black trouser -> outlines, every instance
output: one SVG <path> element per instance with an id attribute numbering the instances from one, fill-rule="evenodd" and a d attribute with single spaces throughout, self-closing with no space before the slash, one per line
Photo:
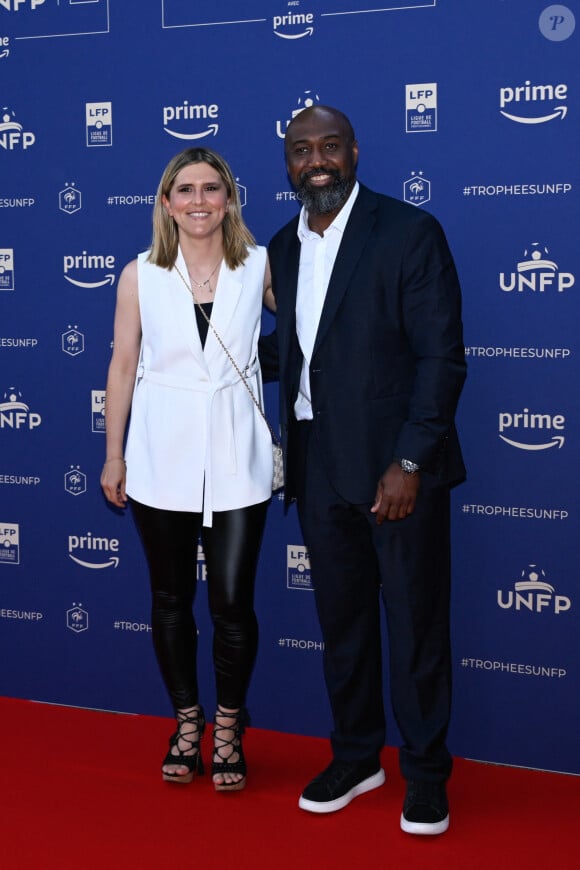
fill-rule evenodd
<path id="1" fill-rule="evenodd" d="M 213 513 L 213 527 L 202 527 L 202 514 L 155 509 L 131 500 L 131 505 L 144 547 L 149 567 L 152 596 L 152 633 L 155 652 L 166 688 L 176 711 L 199 703 L 196 659 L 197 647 L 197 629 L 192 609 L 196 588 L 197 544 L 200 533 L 206 560 L 209 606 L 214 628 L 213 649 L 217 702 L 226 708 L 237 709 L 244 705 L 257 650 L 258 628 L 253 604 L 256 568 L 268 505 L 268 501 L 240 509 Z"/>
<path id="2" fill-rule="evenodd" d="M 377 524 L 369 504 L 353 504 L 344 500 L 334 489 L 324 469 L 324 445 L 319 443 L 312 423 L 298 423 L 295 430 L 294 447 L 299 518 L 311 563 L 317 609 L 324 641 L 324 673 L 334 718 L 332 745 L 335 758 L 352 761 L 377 760 L 385 739 L 380 612 L 381 597 L 385 609 L 388 629 L 390 693 L 395 716 L 403 741 L 400 751 L 400 768 L 405 779 L 444 781 L 451 772 L 451 758 L 445 744 L 450 712 L 451 670 L 449 627 L 450 570 L 449 490 L 438 486 L 423 472 L 415 512 L 405 519 Z"/>

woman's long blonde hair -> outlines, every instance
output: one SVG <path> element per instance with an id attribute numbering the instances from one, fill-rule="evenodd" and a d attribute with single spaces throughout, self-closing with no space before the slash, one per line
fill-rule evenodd
<path id="1" fill-rule="evenodd" d="M 217 171 L 225 185 L 229 202 L 229 207 L 222 224 L 224 260 L 230 269 L 234 269 L 243 263 L 248 255 L 248 248 L 256 245 L 255 239 L 245 224 L 242 216 L 239 192 L 229 165 L 218 153 L 207 148 L 200 147 L 186 149 L 175 156 L 166 167 L 158 187 L 153 213 L 153 236 L 148 261 L 163 268 L 171 270 L 176 262 L 178 247 L 178 228 L 173 218 L 168 214 L 163 202 L 163 197 L 169 198 L 176 177 L 183 168 L 191 164 L 206 163 Z"/>

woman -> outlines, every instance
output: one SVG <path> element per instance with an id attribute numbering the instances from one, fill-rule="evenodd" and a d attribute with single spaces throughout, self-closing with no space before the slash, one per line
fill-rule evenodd
<path id="1" fill-rule="evenodd" d="M 222 340 L 256 398 L 261 398 L 261 378 L 257 357 L 262 300 L 273 306 L 266 250 L 256 245 L 242 218 L 239 196 L 231 170 L 221 156 L 206 148 L 191 148 L 171 159 L 159 184 L 153 216 L 152 247 L 125 267 L 119 280 L 114 332 L 114 348 L 108 375 L 106 398 L 106 458 L 100 482 L 109 502 L 123 508 L 129 499 L 148 561 L 152 592 L 152 627 L 154 646 L 161 673 L 176 713 L 177 726 L 162 768 L 164 781 L 186 783 L 203 770 L 200 745 L 206 721 L 199 701 L 196 666 L 197 631 L 192 611 L 198 536 L 202 539 L 206 562 L 210 611 L 214 628 L 213 650 L 217 697 L 212 768 L 215 790 L 241 790 L 246 784 L 246 767 L 241 740 L 244 724 L 244 704 L 257 649 L 258 630 L 253 605 L 255 572 L 272 484 L 271 435 L 217 336 Z M 125 455 L 122 449 L 130 410 L 131 415 Z"/>

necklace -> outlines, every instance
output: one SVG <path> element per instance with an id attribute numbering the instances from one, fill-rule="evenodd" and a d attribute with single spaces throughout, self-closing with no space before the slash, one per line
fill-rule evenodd
<path id="1" fill-rule="evenodd" d="M 223 258 L 221 256 L 220 258 L 211 272 L 207 279 L 201 282 L 196 281 L 192 276 L 188 267 L 188 273 L 191 281 L 197 288 L 202 289 L 209 284 L 211 279 L 221 263 Z M 209 292 L 212 293 L 213 289 L 210 284 L 209 288 Z"/>

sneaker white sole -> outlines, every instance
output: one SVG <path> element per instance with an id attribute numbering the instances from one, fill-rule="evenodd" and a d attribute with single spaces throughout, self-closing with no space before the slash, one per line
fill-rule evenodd
<path id="1" fill-rule="evenodd" d="M 356 785 L 342 796 L 331 801 L 322 802 L 309 800 L 301 796 L 298 803 L 299 808 L 314 813 L 329 813 L 337 811 L 345 807 L 355 798 L 365 793 L 381 786 L 385 781 L 385 774 L 382 768 L 376 773 Z"/>
<path id="2" fill-rule="evenodd" d="M 433 823 L 428 823 L 412 822 L 405 819 L 404 814 L 401 814 L 400 826 L 403 831 L 407 833 L 419 835 L 438 835 L 446 832 L 449 826 L 449 813 L 444 819 L 439 822 Z"/>

